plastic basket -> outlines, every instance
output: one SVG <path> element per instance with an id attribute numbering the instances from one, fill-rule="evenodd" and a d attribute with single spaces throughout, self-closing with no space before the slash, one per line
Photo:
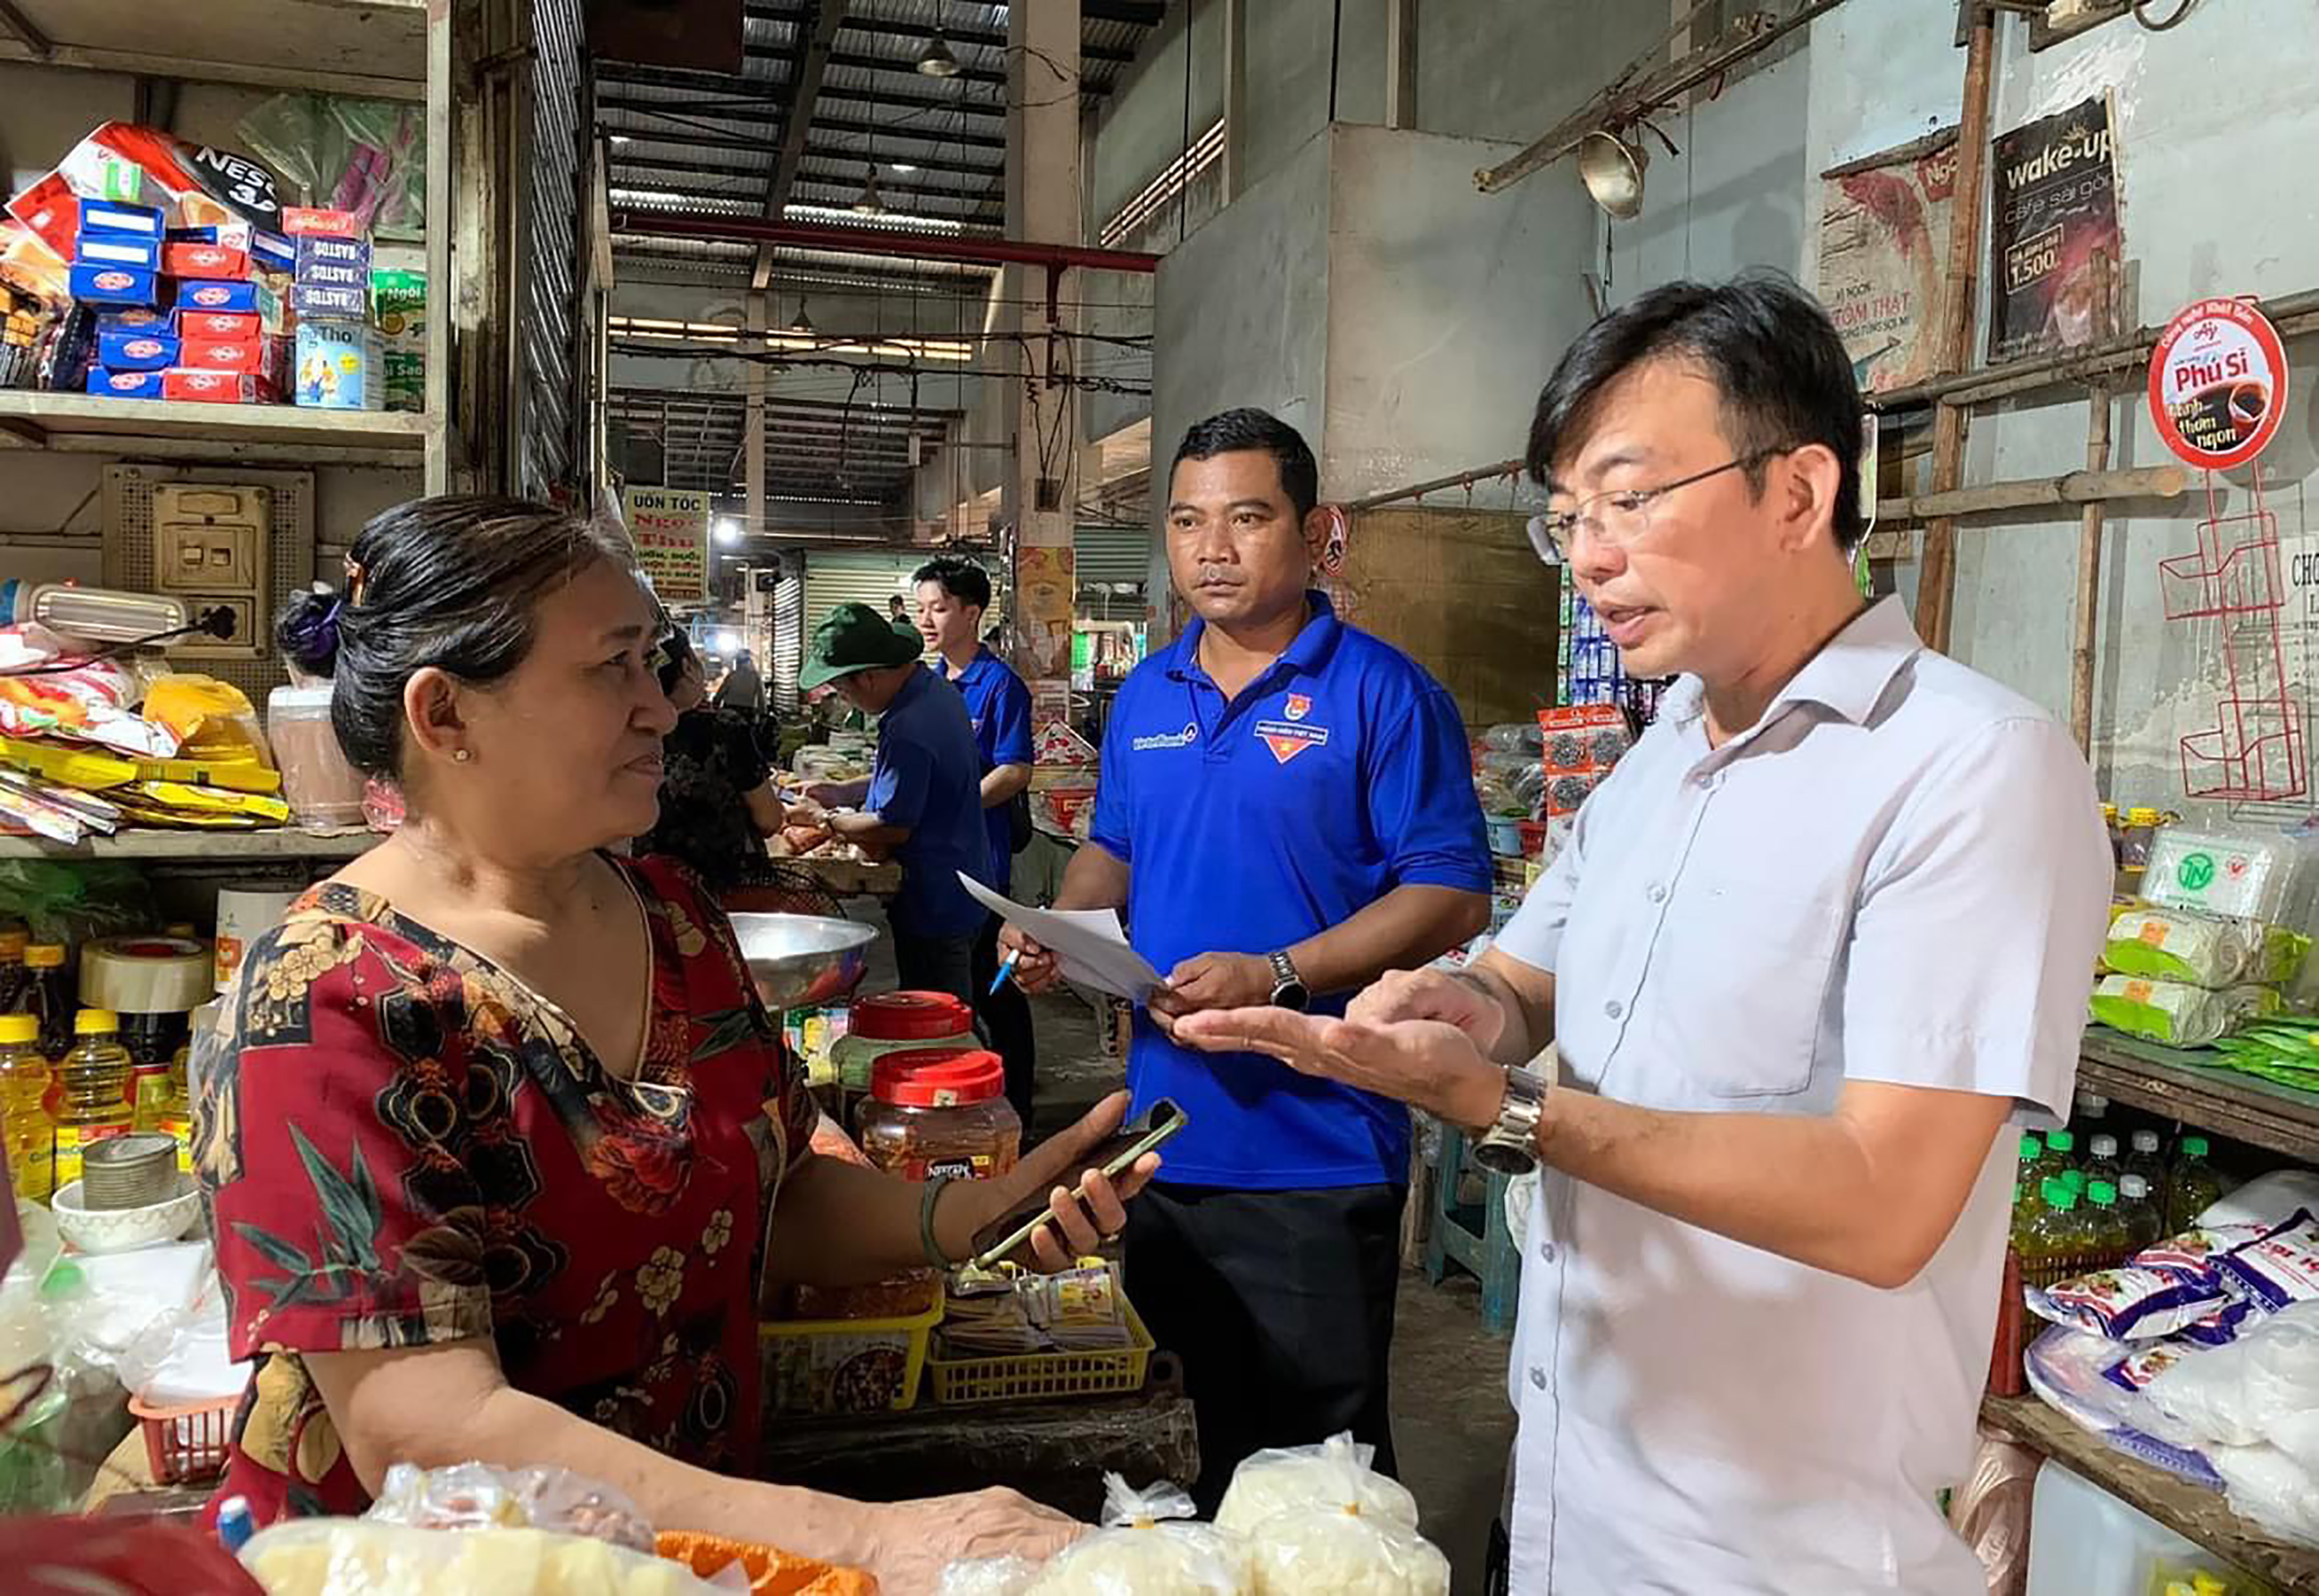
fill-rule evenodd
<path id="1" fill-rule="evenodd" d="M 913 1316 L 880 1319 L 768 1321 L 760 1328 L 767 1411 L 793 1416 L 821 1416 L 908 1410 L 916 1404 L 927 1357 L 929 1339 L 945 1308 L 944 1293 L 937 1281 L 930 1307 Z"/>
<path id="2" fill-rule="evenodd" d="M 1013 1355 L 952 1361 L 929 1357 L 927 1366 L 932 1401 L 938 1405 L 959 1406 L 1135 1393 L 1144 1387 L 1155 1342 L 1132 1304 L 1122 1300 L 1132 1345 L 1118 1349 Z"/>
<path id="3" fill-rule="evenodd" d="M 175 1407 L 151 1407 L 132 1397 L 127 1404 L 130 1413 L 140 1421 L 155 1483 L 165 1485 L 203 1483 L 221 1476 L 226 1465 L 232 1421 L 239 1399 L 231 1397 L 211 1402 Z"/>

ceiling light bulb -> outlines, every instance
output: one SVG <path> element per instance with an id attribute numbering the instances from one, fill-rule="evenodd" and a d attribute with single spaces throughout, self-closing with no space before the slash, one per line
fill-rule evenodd
<path id="1" fill-rule="evenodd" d="M 881 214 L 886 209 L 879 192 L 877 173 L 874 166 L 867 172 L 862 194 L 852 208 L 856 213 L 871 215 Z"/>
<path id="2" fill-rule="evenodd" d="M 743 529 L 739 520 L 727 517 L 716 519 L 714 530 L 717 539 L 720 544 L 730 546 L 737 544 L 742 540 Z"/>
<path id="3" fill-rule="evenodd" d="M 788 328 L 791 333 L 809 337 L 814 336 L 817 331 L 808 312 L 805 302 L 801 298 L 798 312 Z"/>
<path id="4" fill-rule="evenodd" d="M 958 77 L 963 68 L 949 47 L 941 31 L 937 29 L 916 63 L 916 69 L 919 74 L 932 77 L 945 79 Z"/>
<path id="5" fill-rule="evenodd" d="M 906 176 L 916 174 L 920 168 L 915 164 L 898 161 L 888 162 L 888 168 L 896 175 Z"/>

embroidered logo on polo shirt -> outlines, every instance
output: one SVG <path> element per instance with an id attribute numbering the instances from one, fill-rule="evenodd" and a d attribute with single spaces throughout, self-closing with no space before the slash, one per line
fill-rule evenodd
<path id="1" fill-rule="evenodd" d="M 1306 717 L 1312 708 L 1312 701 L 1306 695 L 1292 694 L 1286 699 L 1285 712 L 1287 719 L 1293 722 L 1302 722 Z"/>
<path id="2" fill-rule="evenodd" d="M 1132 738 L 1131 746 L 1134 752 L 1142 752 L 1180 749 L 1195 745 L 1198 740 L 1198 728 L 1196 723 L 1188 723 L 1180 733 L 1154 735 Z"/>
<path id="3" fill-rule="evenodd" d="M 1260 720 L 1254 723 L 1253 732 L 1270 750 L 1277 762 L 1284 765 L 1309 748 L 1326 745 L 1330 737 L 1330 729 L 1286 720 Z"/>

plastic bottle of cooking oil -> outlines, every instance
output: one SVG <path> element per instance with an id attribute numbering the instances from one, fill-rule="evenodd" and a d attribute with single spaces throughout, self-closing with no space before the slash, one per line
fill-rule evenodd
<path id="1" fill-rule="evenodd" d="M 53 1125 L 45 1102 L 52 1081 L 48 1061 L 39 1050 L 38 1022 L 28 1014 L 0 1014 L 0 1133 L 16 1196 L 47 1204 L 53 1191 Z"/>
<path id="2" fill-rule="evenodd" d="M 2130 1149 L 2123 1166 L 2125 1172 L 2143 1176 L 2153 1194 L 2163 1193 L 2169 1173 L 2168 1167 L 2161 1150 L 2161 1138 L 2155 1130 L 2137 1130 L 2131 1134 Z"/>
<path id="3" fill-rule="evenodd" d="M 2079 1195 L 2073 1187 L 2059 1178 L 2048 1178 L 2040 1188 L 2044 1206 L 2028 1229 L 2028 1251 L 2024 1254 L 2024 1267 L 2050 1270 L 2053 1266 L 2083 1258 L 2092 1249 L 2091 1232 L 2079 1209 Z"/>
<path id="4" fill-rule="evenodd" d="M 2165 1216 L 2145 1177 L 2136 1173 L 2128 1173 L 2122 1177 L 2118 1185 L 2121 1210 L 2126 1221 L 2134 1249 L 2138 1251 L 2157 1242 L 2165 1234 Z"/>
<path id="5" fill-rule="evenodd" d="M 2044 1150 L 2042 1141 L 2034 1133 L 2025 1133 L 2019 1140 L 2013 1205 L 2017 1229 L 2036 1212 L 2041 1169 Z"/>
<path id="6" fill-rule="evenodd" d="M 2044 1173 L 2048 1177 L 2059 1177 L 2076 1168 L 2076 1145 L 2074 1133 L 2066 1127 L 2049 1132 L 2045 1137 L 2046 1148 Z"/>
<path id="7" fill-rule="evenodd" d="M 2169 1180 L 2167 1210 L 2170 1227 L 2176 1234 L 2195 1225 L 2198 1216 L 2224 1195 L 2223 1180 L 2207 1161 L 2210 1143 L 2202 1136 L 2184 1136 L 2179 1145 L 2180 1157 Z"/>
<path id="8" fill-rule="evenodd" d="M 24 966 L 24 952 L 29 942 L 28 933 L 20 926 L 0 929 L 0 1014 L 14 1013 L 20 1009 L 28 978 Z"/>
<path id="9" fill-rule="evenodd" d="M 2124 1260 L 2134 1249 L 2127 1220 L 2118 1205 L 2118 1191 L 2108 1180 L 2089 1181 L 2086 1193 L 2089 1204 L 2087 1219 L 2095 1249 L 2105 1259 L 2113 1262 Z"/>
<path id="10" fill-rule="evenodd" d="M 76 1043 L 58 1065 L 59 1101 L 55 1113 L 54 1179 L 58 1190 L 81 1177 L 83 1152 L 89 1145 L 131 1131 L 134 1116 L 129 1092 L 133 1061 L 119 1038 L 120 1020 L 113 1011 L 84 1008 L 75 1021 Z"/>
<path id="11" fill-rule="evenodd" d="M 41 1049 L 53 1066 L 73 1045 L 74 996 L 68 987 L 66 976 L 66 951 L 62 943 L 30 943 L 25 950 L 26 979 L 24 998 L 21 1006 L 39 1021 Z"/>
<path id="12" fill-rule="evenodd" d="M 136 1078 L 136 1096 L 133 1106 L 134 1130 L 168 1134 L 176 1142 L 179 1170 L 192 1173 L 191 1124 L 187 1078 L 190 1046 L 189 1042 L 178 1046 L 167 1074 L 142 1074 Z"/>
<path id="13" fill-rule="evenodd" d="M 2088 1157 L 2083 1167 L 2089 1182 L 2104 1181 L 2115 1186 L 2125 1172 L 2118 1156 L 2118 1142 L 2116 1135 L 2102 1133 L 2090 1137 L 2088 1147 Z"/>

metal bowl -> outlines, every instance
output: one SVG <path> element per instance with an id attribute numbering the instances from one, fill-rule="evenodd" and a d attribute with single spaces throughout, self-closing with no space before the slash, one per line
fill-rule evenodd
<path id="1" fill-rule="evenodd" d="M 776 1014 L 785 1010 L 825 1005 L 851 992 L 860 982 L 867 968 L 869 945 L 876 939 L 876 928 L 842 919 L 790 914 L 741 914 L 730 916 L 740 945 L 762 1003 Z"/>

